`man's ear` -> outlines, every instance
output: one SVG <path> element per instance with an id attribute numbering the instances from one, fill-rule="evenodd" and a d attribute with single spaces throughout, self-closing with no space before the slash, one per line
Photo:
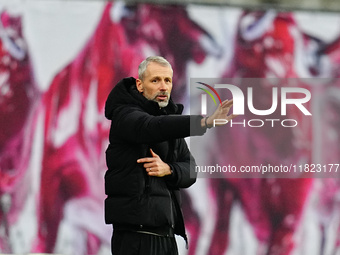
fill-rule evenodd
<path id="1" fill-rule="evenodd" d="M 137 90 L 141 93 L 143 93 L 143 88 L 142 81 L 140 79 L 136 79 L 136 86 Z"/>

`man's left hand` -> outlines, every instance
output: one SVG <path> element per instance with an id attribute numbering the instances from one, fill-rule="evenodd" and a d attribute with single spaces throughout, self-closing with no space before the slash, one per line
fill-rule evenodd
<path id="1" fill-rule="evenodd" d="M 152 157 L 148 157 L 139 159 L 138 158 L 137 163 L 144 163 L 143 165 L 147 172 L 149 176 L 163 177 L 164 176 L 169 175 L 171 174 L 171 170 L 169 165 L 162 161 L 162 160 L 156 153 L 155 154 L 151 148 L 150 150 Z"/>

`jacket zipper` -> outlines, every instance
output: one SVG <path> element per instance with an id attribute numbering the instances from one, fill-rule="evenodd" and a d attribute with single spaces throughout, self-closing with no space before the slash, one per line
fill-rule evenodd
<path id="1" fill-rule="evenodd" d="M 168 193 L 169 193 L 170 201 L 171 218 L 171 228 L 175 229 L 173 228 L 175 228 L 174 211 L 172 197 L 171 193 L 169 189 L 167 189 Z"/>

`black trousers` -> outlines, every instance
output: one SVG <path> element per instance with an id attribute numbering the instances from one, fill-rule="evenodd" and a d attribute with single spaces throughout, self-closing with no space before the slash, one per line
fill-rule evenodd
<path id="1" fill-rule="evenodd" d="M 178 250 L 176 242 L 175 237 L 165 237 L 161 236 L 130 231 L 120 231 L 114 231 L 112 236 L 111 249 L 113 255 L 178 255 Z"/>

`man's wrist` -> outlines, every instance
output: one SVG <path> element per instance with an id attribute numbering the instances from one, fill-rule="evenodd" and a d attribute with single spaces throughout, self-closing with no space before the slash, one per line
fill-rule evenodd
<path id="1" fill-rule="evenodd" d="M 209 124 L 209 116 L 207 116 L 201 119 L 201 126 L 204 128 L 209 128 L 209 129 L 213 127 Z"/>
<path id="2" fill-rule="evenodd" d="M 167 180 L 172 181 L 176 179 L 176 173 L 173 167 L 173 165 L 172 167 L 169 163 L 168 166 L 169 164 L 169 170 L 168 174 L 167 174 L 164 176 Z"/>
<path id="3" fill-rule="evenodd" d="M 172 176 L 174 172 L 171 166 L 169 164 L 169 172 L 170 170 L 169 176 Z"/>

